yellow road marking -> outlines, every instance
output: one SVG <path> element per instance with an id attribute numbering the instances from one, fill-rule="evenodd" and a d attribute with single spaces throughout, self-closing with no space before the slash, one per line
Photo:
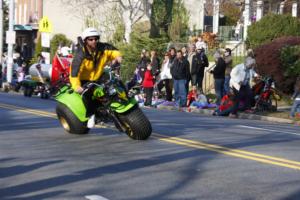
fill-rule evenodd
<path id="1" fill-rule="evenodd" d="M 41 111 L 39 110 L 26 108 L 12 105 L 0 103 L 0 107 L 12 110 L 17 110 L 15 111 L 23 112 L 36 115 L 44 116 L 46 117 L 57 118 L 56 115 L 56 114 L 49 112 Z"/>
<path id="2" fill-rule="evenodd" d="M 185 139 L 177 137 L 167 137 L 163 135 L 158 134 L 154 134 L 158 136 L 157 137 L 170 139 L 173 140 L 184 142 L 188 144 L 190 144 L 202 146 L 206 148 L 211 148 L 224 152 L 234 153 L 243 154 L 260 158 L 263 158 L 286 163 L 300 165 L 300 162 L 296 161 L 289 160 L 281 158 L 269 156 L 261 154 L 259 154 L 243 150 L 233 149 L 222 146 L 215 145 L 201 142 L 202 141 L 197 141 Z"/>
<path id="3" fill-rule="evenodd" d="M 300 170 L 300 162 L 289 160 L 271 156 L 267 156 L 262 154 L 258 154 L 246 151 L 241 150 L 231 149 L 225 147 L 214 145 L 206 144 L 204 143 L 191 140 L 188 140 L 176 137 L 172 137 L 168 138 L 168 137 L 156 134 L 153 134 L 152 137 L 154 137 L 158 139 L 159 140 L 175 144 L 191 147 L 198 149 L 203 149 L 212 151 L 231 156 L 236 157 L 242 158 L 250 160 L 258 161 L 258 162 L 270 164 L 285 167 Z M 251 155 L 255 155 L 256 156 L 251 156 Z"/>
<path id="4" fill-rule="evenodd" d="M 217 145 L 205 143 L 204 142 L 191 140 L 177 137 L 170 137 L 156 133 L 151 136 L 159 140 L 170 143 L 194 148 L 199 149 L 203 149 L 231 156 L 245 159 L 252 160 L 263 163 L 268 164 L 285 167 L 293 169 L 300 170 L 300 162 L 277 157 L 270 156 L 262 154 L 259 154 L 243 150 L 233 149 Z M 15 106 L 7 104 L 0 103 L 0 107 L 2 108 L 14 110 L 21 112 L 53 118 L 57 118 L 56 114 L 49 112 L 42 111 L 34 109 L 30 109 L 22 107 Z M 106 126 L 100 126 L 102 128 Z"/>

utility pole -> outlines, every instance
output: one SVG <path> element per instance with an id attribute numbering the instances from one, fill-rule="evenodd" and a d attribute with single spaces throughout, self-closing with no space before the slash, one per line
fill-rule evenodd
<path id="1" fill-rule="evenodd" d="M 213 33 L 216 34 L 219 32 L 219 12 L 220 4 L 219 0 L 214 0 L 213 3 Z"/>
<path id="2" fill-rule="evenodd" d="M 7 67 L 7 82 L 10 83 L 12 82 L 13 64 L 13 45 L 15 42 L 15 33 L 13 29 L 14 21 L 14 1 L 16 0 L 10 0 L 9 3 L 9 29 L 6 34 L 6 38 L 8 45 L 8 50 Z"/>
<path id="3" fill-rule="evenodd" d="M 200 21 L 199 28 L 202 32 L 203 33 L 205 28 L 204 26 L 205 12 L 205 8 L 206 0 L 202 0 L 200 3 Z"/>
<path id="4" fill-rule="evenodd" d="M 251 25 L 250 16 L 250 8 L 251 10 L 250 5 L 251 1 L 249 0 L 245 0 L 245 4 L 244 17 L 244 36 L 243 34 L 244 42 L 247 38 L 247 36 L 248 26 Z"/>
<path id="5" fill-rule="evenodd" d="M 3 0 L 0 0 L 0 64 L 2 64 L 3 47 L 3 25 L 4 21 L 3 20 Z"/>
<path id="6" fill-rule="evenodd" d="M 293 3 L 292 6 L 292 15 L 293 17 L 297 17 L 297 3 Z"/>
<path id="7" fill-rule="evenodd" d="M 263 1 L 259 0 L 258 2 L 257 0 L 257 6 L 256 17 L 256 21 L 259 21 L 263 16 L 264 5 Z"/>
<path id="8" fill-rule="evenodd" d="M 285 2 L 281 2 L 280 5 L 279 14 L 283 14 Z"/>

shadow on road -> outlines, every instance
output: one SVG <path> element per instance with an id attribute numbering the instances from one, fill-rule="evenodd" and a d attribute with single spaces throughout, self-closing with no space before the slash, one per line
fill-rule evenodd
<path id="1" fill-rule="evenodd" d="M 46 166 L 54 164 L 63 162 L 63 160 L 58 160 L 54 161 L 48 161 L 34 164 L 28 165 L 21 165 L 10 167 L 6 167 L 0 168 L 0 178 L 4 178 L 12 176 L 14 176 L 25 173 L 41 168 Z"/>
<path id="2" fill-rule="evenodd" d="M 202 168 L 198 165 L 202 165 L 213 157 L 209 156 L 203 156 L 202 153 L 200 158 L 199 150 L 194 150 L 177 153 L 168 154 L 157 156 L 151 157 L 147 159 L 139 159 L 103 166 L 74 172 L 71 174 L 61 176 L 53 177 L 41 180 L 33 181 L 18 185 L 14 186 L 10 186 L 5 188 L 0 188 L 0 199 L 19 199 L 26 200 L 30 198 L 15 198 L 15 197 L 28 195 L 29 193 L 39 192 L 43 190 L 54 188 L 82 181 L 89 179 L 93 179 L 98 178 L 105 175 L 114 174 L 136 170 L 166 163 L 173 162 L 182 159 L 194 158 L 190 164 L 191 168 Z M 171 187 L 159 193 L 154 195 L 146 199 L 166 199 L 168 195 L 179 188 L 184 187 L 185 183 L 193 180 L 195 175 L 186 171 L 182 171 L 183 175 L 185 179 L 170 186 Z M 210 154 L 210 152 L 202 152 L 205 154 Z M 94 192 L 100 192 L 98 187 L 98 191 Z M 56 195 L 60 194 L 59 191 Z M 197 179 L 200 177 L 198 175 Z M 166 195 L 166 198 L 163 197 Z M 201 173 L 201 169 L 199 173 Z"/>

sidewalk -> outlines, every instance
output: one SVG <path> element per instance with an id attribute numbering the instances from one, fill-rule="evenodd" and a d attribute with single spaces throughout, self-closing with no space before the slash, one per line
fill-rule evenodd
<path id="1" fill-rule="evenodd" d="M 265 121 L 282 123 L 291 124 L 295 124 L 300 125 L 300 121 L 298 121 L 290 119 L 276 117 L 260 115 L 256 114 L 251 114 L 240 112 L 239 111 L 237 119 L 245 119 L 260 120 Z M 207 109 L 203 109 L 191 108 L 190 112 L 187 108 L 183 108 L 182 112 L 187 112 L 199 114 L 210 115 L 215 111 L 213 110 Z M 179 111 L 178 110 L 178 108 L 171 106 L 160 106 L 156 109 L 167 110 Z M 288 110 L 291 108 L 289 107 L 278 107 L 278 110 Z"/>

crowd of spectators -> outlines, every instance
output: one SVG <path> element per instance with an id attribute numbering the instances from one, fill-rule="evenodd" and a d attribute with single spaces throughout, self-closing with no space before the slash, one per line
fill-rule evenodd
<path id="1" fill-rule="evenodd" d="M 229 116 L 236 117 L 238 111 L 243 111 L 252 113 L 255 100 L 252 87 L 255 82 L 261 78 L 255 71 L 256 62 L 254 54 L 251 49 L 247 51 L 247 55 L 243 62 L 233 67 L 232 53 L 230 48 L 222 49 L 218 49 L 213 55 L 214 61 L 214 65 L 209 67 L 208 58 L 206 54 L 207 46 L 200 36 L 196 42 L 183 47 L 180 49 L 171 48 L 165 53 L 161 62 L 157 55 L 157 52 L 152 50 L 149 55 L 147 50 L 142 50 L 140 60 L 136 68 L 134 77 L 127 85 L 128 89 L 139 83 L 144 88 L 144 92 L 145 106 L 153 106 L 153 101 L 155 90 L 163 100 L 170 102 L 174 102 L 174 105 L 180 108 L 186 107 L 189 111 L 191 107 L 206 108 L 209 104 L 214 103 L 215 109 L 214 115 Z M 213 102 L 204 93 L 203 82 L 206 71 L 212 74 L 214 81 L 215 100 Z M 294 95 L 297 103 L 294 107 L 299 106 L 299 97 Z M 291 111 L 291 116 L 294 114 Z"/>

